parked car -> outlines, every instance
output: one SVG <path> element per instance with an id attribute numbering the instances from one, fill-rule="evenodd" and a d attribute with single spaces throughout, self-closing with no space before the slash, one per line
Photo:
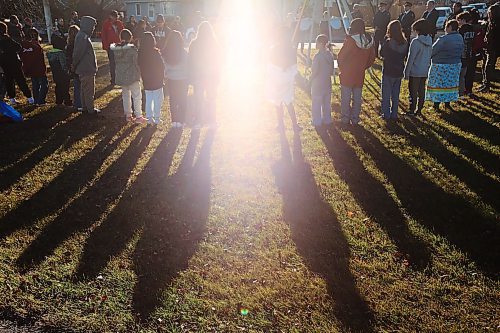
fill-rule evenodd
<path id="1" fill-rule="evenodd" d="M 452 11 L 450 7 L 436 7 L 437 12 L 438 10 L 439 15 L 438 19 L 436 23 L 436 28 L 442 30 L 444 29 L 444 24 L 449 15 L 451 15 Z"/>
<path id="2" fill-rule="evenodd" d="M 485 18 L 487 17 L 487 13 L 488 7 L 486 3 L 473 3 L 468 5 L 469 6 L 471 6 L 478 10 L 481 17 L 481 18 Z"/>
<path id="3" fill-rule="evenodd" d="M 465 11 L 469 11 L 469 12 L 473 9 L 475 9 L 475 7 L 471 5 L 464 5 L 463 7 L 462 5 L 462 10 Z"/>

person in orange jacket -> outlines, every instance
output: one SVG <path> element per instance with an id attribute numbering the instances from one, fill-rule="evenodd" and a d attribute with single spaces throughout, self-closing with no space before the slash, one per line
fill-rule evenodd
<path id="1" fill-rule="evenodd" d="M 120 44 L 120 32 L 124 29 L 124 25 L 118 18 L 118 12 L 114 10 L 110 14 L 108 18 L 104 21 L 101 34 L 102 44 L 102 48 L 107 51 L 109 62 L 110 71 L 111 77 L 111 85 L 115 85 L 115 62 L 113 54 L 110 50 L 110 44 Z"/>

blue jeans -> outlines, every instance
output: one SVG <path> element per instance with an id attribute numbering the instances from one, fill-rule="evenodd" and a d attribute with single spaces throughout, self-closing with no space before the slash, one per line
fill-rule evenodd
<path id="1" fill-rule="evenodd" d="M 401 86 L 402 78 L 395 78 L 384 75 L 382 77 L 382 102 L 381 111 L 384 119 L 397 119 L 398 111 L 400 90 Z"/>
<path id="2" fill-rule="evenodd" d="M 73 102 L 73 106 L 76 108 L 80 108 L 82 107 L 81 98 L 81 85 L 80 80 L 78 76 L 75 76 L 73 79 L 73 86 L 74 90 L 73 95 L 74 93 Z"/>
<path id="3" fill-rule="evenodd" d="M 32 77 L 32 89 L 34 101 L 34 103 L 39 105 L 44 104 L 46 103 L 45 99 L 48 91 L 48 80 L 46 76 L 42 77 Z"/>
<path id="4" fill-rule="evenodd" d="M 361 111 L 362 95 L 362 87 L 349 87 L 341 85 L 341 121 L 344 123 L 348 123 L 357 124 L 359 121 L 359 116 Z M 350 104 L 352 99 L 352 105 Z"/>
<path id="5" fill-rule="evenodd" d="M 312 95 L 312 120 L 313 126 L 320 126 L 323 124 L 327 125 L 332 123 L 331 114 L 331 92 L 317 95 Z"/>

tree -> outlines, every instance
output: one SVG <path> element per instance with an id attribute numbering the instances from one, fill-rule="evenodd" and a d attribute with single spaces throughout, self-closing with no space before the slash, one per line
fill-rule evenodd
<path id="1" fill-rule="evenodd" d="M 21 19 L 24 17 L 30 17 L 35 19 L 39 19 L 43 17 L 42 12 L 43 12 L 42 3 L 41 1 L 33 0 L 2 0 L 2 5 L 0 8 L 0 17 L 8 17 L 11 15 L 18 15 Z"/>

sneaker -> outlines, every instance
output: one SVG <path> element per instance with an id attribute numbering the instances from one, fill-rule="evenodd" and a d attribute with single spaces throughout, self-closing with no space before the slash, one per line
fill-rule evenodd
<path id="1" fill-rule="evenodd" d="M 147 123 L 147 119 L 142 116 L 138 116 L 140 117 L 136 117 L 134 121 L 134 122 L 138 124 L 142 124 Z"/>
<path id="2" fill-rule="evenodd" d="M 34 104 L 34 99 L 35 98 L 31 97 L 29 98 L 28 99 L 28 103 L 30 104 Z"/>

